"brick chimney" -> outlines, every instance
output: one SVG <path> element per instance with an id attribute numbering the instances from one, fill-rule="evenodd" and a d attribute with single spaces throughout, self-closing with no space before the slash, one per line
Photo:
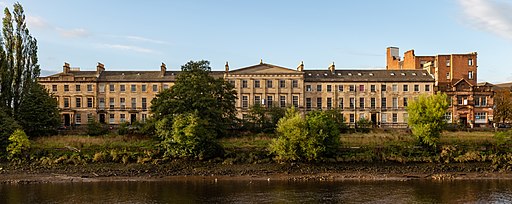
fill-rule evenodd
<path id="1" fill-rule="evenodd" d="M 70 64 L 66 62 L 64 62 L 63 69 L 63 73 L 66 74 L 70 72 Z"/>
<path id="2" fill-rule="evenodd" d="M 335 70 L 335 65 L 333 61 L 332 63 L 329 67 L 330 72 L 333 74 L 334 74 Z"/>
<path id="3" fill-rule="evenodd" d="M 99 62 L 98 62 L 96 74 L 99 76 L 101 73 L 101 72 L 105 71 L 105 69 L 104 64 L 103 64 Z"/>
<path id="4" fill-rule="evenodd" d="M 303 70 L 304 72 L 304 64 L 302 60 L 301 63 L 298 65 L 297 70 L 298 71 L 302 72 Z"/>
<path id="5" fill-rule="evenodd" d="M 228 73 L 229 71 L 229 66 L 228 61 L 226 61 L 225 68 L 225 73 Z"/>
<path id="6" fill-rule="evenodd" d="M 162 62 L 161 67 L 161 73 L 160 74 L 162 77 L 166 75 L 166 69 L 167 71 L 166 66 L 166 64 Z"/>

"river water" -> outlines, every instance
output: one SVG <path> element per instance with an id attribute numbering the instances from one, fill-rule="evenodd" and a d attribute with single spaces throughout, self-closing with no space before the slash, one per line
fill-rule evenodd
<path id="1" fill-rule="evenodd" d="M 105 182 L 79 183 L 22 184 L 10 184 L 0 185 L 0 203 L 4 204 L 11 203 L 512 203 L 512 180 L 475 180 L 453 181 L 423 181 L 419 180 L 407 181 L 336 181 L 322 182 L 254 181 L 194 180 L 192 181 Z"/>

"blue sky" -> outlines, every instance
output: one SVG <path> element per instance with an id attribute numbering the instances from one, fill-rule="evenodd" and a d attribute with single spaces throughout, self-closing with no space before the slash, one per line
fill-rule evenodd
<path id="1" fill-rule="evenodd" d="M 107 70 L 159 70 L 160 62 L 166 62 L 168 69 L 178 70 L 181 65 L 191 60 L 209 59 L 214 70 L 223 70 L 224 64 L 228 60 L 231 68 L 245 67 L 258 63 L 260 59 L 267 63 L 294 68 L 303 60 L 307 69 L 327 68 L 330 63 L 334 61 L 338 69 L 349 68 L 385 68 L 385 48 L 391 46 L 399 47 L 401 55 L 407 50 L 414 49 L 417 55 L 478 52 L 478 80 L 496 83 L 512 80 L 512 0 L 506 0 L 394 0 L 382 1 L 378 0 L 340 1 L 263 0 L 253 1 L 227 0 L 146 1 L 122 0 L 100 1 L 96 0 L 80 1 L 58 0 L 28 0 L 19 2 L 24 6 L 28 26 L 33 36 L 37 38 L 39 49 L 39 61 L 43 70 L 54 72 L 61 71 L 64 62 L 70 63 L 72 67 L 79 67 L 83 70 L 93 70 L 98 62 L 105 64 Z M 0 1 L 0 6 L 12 8 L 13 1 Z"/>

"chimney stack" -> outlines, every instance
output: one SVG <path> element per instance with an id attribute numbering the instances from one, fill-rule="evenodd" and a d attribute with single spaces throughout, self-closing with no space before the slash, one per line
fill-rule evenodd
<path id="1" fill-rule="evenodd" d="M 302 72 L 303 70 L 304 72 L 304 65 L 302 60 L 301 63 L 298 65 L 297 70 L 298 71 Z"/>
<path id="2" fill-rule="evenodd" d="M 101 73 L 101 72 L 105 71 L 105 69 L 104 64 L 103 64 L 99 62 L 98 62 L 96 74 L 99 76 Z"/>
<path id="3" fill-rule="evenodd" d="M 66 74 L 70 72 L 70 67 L 69 63 L 65 62 L 64 61 L 63 69 L 63 73 Z"/>
<path id="4" fill-rule="evenodd" d="M 228 61 L 226 61 L 225 68 L 225 72 L 228 73 L 229 71 L 229 66 Z"/>
<path id="5" fill-rule="evenodd" d="M 333 74 L 334 74 L 335 70 L 335 65 L 333 61 L 332 63 L 329 67 L 330 72 Z"/>
<path id="6" fill-rule="evenodd" d="M 162 77 L 166 75 L 166 64 L 162 62 L 161 67 L 161 73 L 160 73 Z"/>

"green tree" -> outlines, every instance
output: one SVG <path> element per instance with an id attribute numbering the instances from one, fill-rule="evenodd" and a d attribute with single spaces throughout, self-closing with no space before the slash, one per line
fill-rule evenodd
<path id="1" fill-rule="evenodd" d="M 59 113 L 57 106 L 57 101 L 49 95 L 48 91 L 44 89 L 41 85 L 37 84 L 33 84 L 24 99 L 20 105 L 17 119 L 27 134 L 32 137 L 37 136 L 44 136 L 56 134 L 56 130 L 60 124 Z"/>
<path id="2" fill-rule="evenodd" d="M 304 155 L 303 147 L 303 143 L 307 140 L 308 133 L 306 120 L 302 117 L 300 112 L 293 108 L 289 108 L 286 112 L 284 117 L 279 120 L 276 130 L 278 138 L 274 139 L 270 145 L 270 152 L 276 154 L 278 160 L 287 161 L 291 161 L 303 159 Z"/>
<path id="3" fill-rule="evenodd" d="M 6 152 L 5 151 L 9 143 L 8 139 L 11 134 L 17 129 L 20 129 L 21 127 L 12 117 L 7 114 L 1 109 L 0 110 L 0 160 L 3 156 L 5 158 L 4 156 Z"/>
<path id="4" fill-rule="evenodd" d="M 335 121 L 331 119 L 330 115 L 328 113 L 320 111 L 314 111 L 309 113 L 306 118 L 308 130 L 308 134 L 306 142 L 303 147 L 305 154 L 305 158 L 308 160 L 315 160 L 321 157 L 326 156 L 330 156 L 334 154 L 338 148 L 340 143 L 339 144 L 340 137 L 339 139 L 340 132 Z"/>
<path id="5" fill-rule="evenodd" d="M 23 155 L 23 153 L 27 152 L 30 148 L 30 142 L 27 136 L 23 130 L 19 129 L 18 129 L 14 131 L 14 132 L 9 138 L 10 143 L 7 148 L 8 155 L 8 159 L 11 160 L 18 160 L 22 159 Z"/>
<path id="6" fill-rule="evenodd" d="M 435 148 L 438 142 L 441 132 L 444 127 L 446 123 L 444 117 L 445 114 L 449 105 L 448 104 L 447 95 L 443 93 L 441 94 L 437 94 L 428 96 L 426 95 L 421 95 L 418 99 L 413 101 L 408 105 L 407 110 L 409 118 L 408 119 L 408 123 L 411 128 L 413 136 L 415 136 L 419 143 L 424 146 Z"/>
<path id="7" fill-rule="evenodd" d="M 156 129 L 157 133 L 161 136 L 163 140 L 161 144 L 164 149 L 164 157 L 171 158 L 190 158 L 203 160 L 206 159 L 221 155 L 222 149 L 219 144 L 216 143 L 214 132 L 208 129 L 208 122 L 200 118 L 197 112 L 195 113 L 190 113 L 175 115 L 171 130 L 169 127 L 169 120 L 165 118 L 157 122 Z"/>
<path id="8" fill-rule="evenodd" d="M 340 133 L 343 133 L 347 131 L 348 129 L 348 125 L 347 127 L 346 121 L 341 110 L 337 109 L 330 109 L 323 112 L 326 114 L 335 122 L 338 129 Z"/>
<path id="9" fill-rule="evenodd" d="M 495 91 L 494 100 L 494 119 L 496 122 L 500 122 L 505 123 L 512 120 L 512 96 L 509 89 L 500 89 Z"/>
<path id="10" fill-rule="evenodd" d="M 253 132 L 260 132 L 271 133 L 275 131 L 278 122 L 285 114 L 286 109 L 279 107 L 264 107 L 258 104 L 257 104 L 249 108 L 247 123 L 250 125 L 249 130 Z"/>
<path id="11" fill-rule="evenodd" d="M 197 112 L 199 117 L 207 122 L 207 129 L 214 131 L 216 137 L 226 134 L 227 127 L 231 126 L 235 120 L 236 109 L 235 106 L 236 93 L 233 86 L 222 78 L 215 78 L 210 75 L 211 71 L 208 61 L 191 61 L 181 67 L 182 71 L 177 77 L 174 85 L 168 89 L 158 94 L 152 101 L 151 110 L 156 120 L 160 120 L 166 118 L 172 122 L 175 115 L 191 113 Z"/>

